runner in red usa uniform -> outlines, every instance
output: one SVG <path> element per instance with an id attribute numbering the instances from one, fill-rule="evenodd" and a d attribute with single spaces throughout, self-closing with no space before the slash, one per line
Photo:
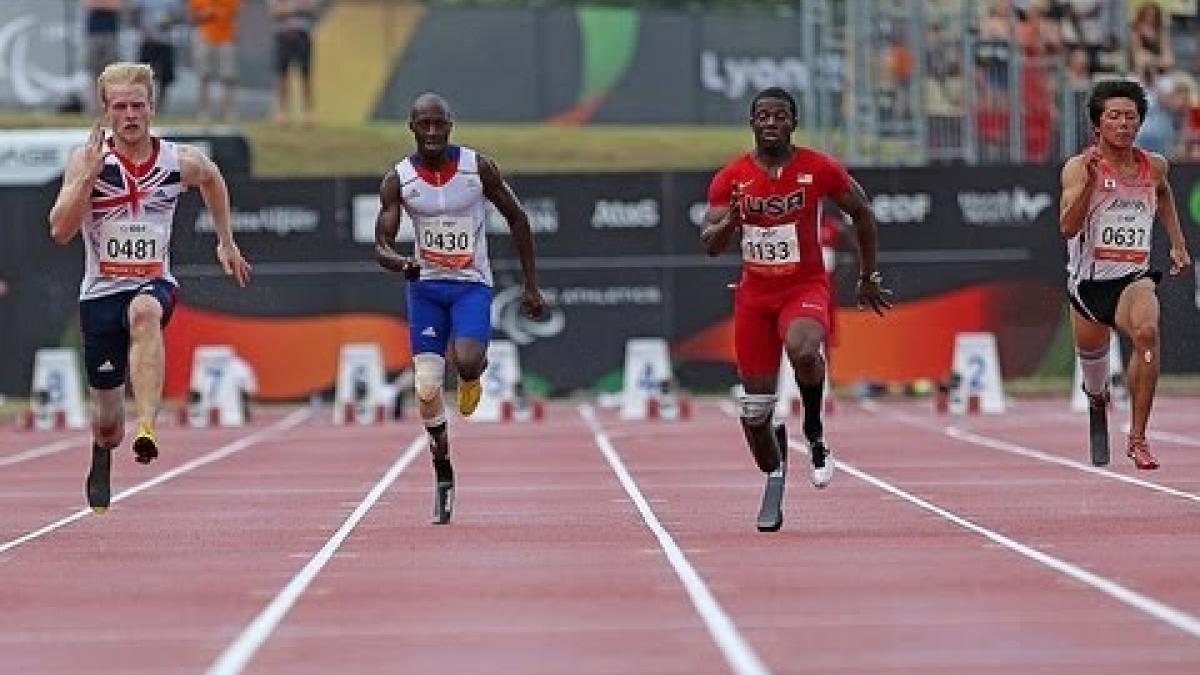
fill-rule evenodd
<path id="1" fill-rule="evenodd" d="M 796 105 L 790 94 L 776 87 L 757 93 L 750 108 L 756 149 L 732 161 L 717 173 L 709 186 L 708 209 L 701 238 L 709 255 L 719 255 L 739 232 L 743 266 L 734 301 L 735 360 L 745 393 L 738 400 L 741 425 L 757 465 L 767 476 L 767 486 L 757 524 L 760 531 L 777 531 L 782 523 L 781 503 L 786 469 L 787 436 L 782 424 L 773 424 L 779 358 L 784 350 L 792 364 L 804 404 L 804 433 L 810 449 L 813 485 L 824 488 L 832 478 L 834 462 L 824 441 L 820 408 L 826 368 L 821 350 L 829 332 L 832 297 L 821 249 L 819 227 L 822 198 L 828 198 L 852 218 L 858 240 L 860 278 L 857 290 L 858 302 L 881 315 L 891 305 L 876 266 L 878 229 L 862 189 L 837 160 L 821 152 L 792 145 L 791 137 L 796 125 Z"/>

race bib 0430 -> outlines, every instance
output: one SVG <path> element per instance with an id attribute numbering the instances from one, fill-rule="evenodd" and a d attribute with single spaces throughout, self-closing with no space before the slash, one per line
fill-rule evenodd
<path id="1" fill-rule="evenodd" d="M 443 268 L 462 269 L 470 266 L 473 262 L 475 250 L 475 221 L 469 217 L 443 217 L 421 218 L 416 222 L 417 246 L 418 255 L 421 260 Z"/>
<path id="2" fill-rule="evenodd" d="M 100 229 L 98 258 L 99 274 L 106 277 L 133 277 L 150 278 L 160 276 L 163 270 L 169 241 L 168 225 L 164 224 L 115 221 L 101 225 Z"/>

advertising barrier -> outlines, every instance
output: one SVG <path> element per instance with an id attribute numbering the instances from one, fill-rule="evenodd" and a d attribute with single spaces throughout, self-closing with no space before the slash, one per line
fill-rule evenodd
<path id="1" fill-rule="evenodd" d="M 519 314 L 520 266 L 504 221 L 494 213 L 488 229 L 494 269 L 493 335 L 515 343 L 526 376 L 556 394 L 618 381 L 628 338 L 658 336 L 667 339 L 681 387 L 715 390 L 732 383 L 732 284 L 738 276 L 737 253 L 708 258 L 698 241 L 708 172 L 515 176 L 511 182 L 530 212 L 547 312 L 536 321 Z M 855 258 L 847 246 L 836 255 L 837 331 L 830 351 L 833 381 L 939 379 L 950 369 L 956 333 L 981 332 L 995 334 L 1000 369 L 1005 378 L 1044 372 L 1065 335 L 1064 246 L 1057 230 L 1057 173 L 1052 168 L 861 169 L 853 172 L 869 193 L 880 224 L 880 264 L 887 286 L 895 290 L 896 308 L 884 319 L 854 309 Z M 237 240 L 254 267 L 254 283 L 241 290 L 225 277 L 213 256 L 212 222 L 194 191 L 181 200 L 173 240 L 173 268 L 182 285 L 178 307 L 168 331 L 168 395 L 184 395 L 194 347 L 205 344 L 229 344 L 256 369 L 260 399 L 298 399 L 333 388 L 340 345 L 350 342 L 378 342 L 385 370 L 393 373 L 409 365 L 404 281 L 375 264 L 373 245 L 379 178 L 264 180 L 244 178 L 230 180 Z M 0 269 L 7 291 L 0 299 L 4 360 L 0 362 L 0 393 L 26 395 L 37 348 L 78 344 L 76 293 L 84 256 L 78 239 L 66 248 L 53 245 L 46 233 L 46 217 L 58 186 L 0 186 L 0 211 L 6 215 Z M 1200 372 L 1200 334 L 1195 278 L 1190 274 L 1161 284 L 1164 373 Z M 1172 167 L 1181 217 L 1193 248 L 1200 239 L 1200 165 Z M 1161 266 L 1167 245 L 1160 230 L 1153 260 Z M 1060 374 L 1071 374 L 1068 353 Z"/>

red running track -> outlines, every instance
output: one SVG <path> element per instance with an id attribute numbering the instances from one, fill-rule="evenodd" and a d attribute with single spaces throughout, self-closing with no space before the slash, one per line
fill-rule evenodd
<path id="1" fill-rule="evenodd" d="M 164 458 L 148 467 L 136 465 L 126 447 L 113 467 L 117 501 L 104 517 L 80 511 L 88 445 L 80 434 L 0 432 L 0 651 L 4 672 L 74 673 L 330 673 L 1200 673 L 1200 420 L 1193 399 L 1160 400 L 1153 418 L 1152 446 L 1164 465 L 1158 472 L 1135 472 L 1119 451 L 1123 437 L 1113 430 L 1114 465 L 1103 471 L 1086 465 L 1086 421 L 1059 401 L 1018 402 L 1009 414 L 995 417 L 935 418 L 922 403 L 842 404 L 826 424 L 841 467 L 830 488 L 818 492 L 808 484 L 801 444 L 795 445 L 782 532 L 760 535 L 753 525 L 762 486 L 726 403 L 703 401 L 694 420 L 629 423 L 608 412 L 555 403 L 542 424 L 451 423 L 459 487 L 457 512 L 451 526 L 429 526 L 432 473 L 415 421 L 381 427 L 335 427 L 302 411 L 267 415 L 245 430 L 163 429 Z"/>

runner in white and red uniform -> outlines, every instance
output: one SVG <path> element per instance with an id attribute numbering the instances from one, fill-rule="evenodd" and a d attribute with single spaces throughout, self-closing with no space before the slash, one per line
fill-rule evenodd
<path id="1" fill-rule="evenodd" d="M 1060 230 L 1068 245 L 1068 296 L 1073 309 L 1072 324 L 1085 392 L 1089 399 L 1091 460 L 1098 466 L 1109 463 L 1106 411 L 1109 398 L 1107 383 L 1111 329 L 1117 328 L 1134 343 L 1127 371 L 1132 407 L 1127 455 L 1139 469 L 1156 469 L 1159 464 L 1147 448 L 1145 434 L 1159 372 L 1159 305 L 1155 289 L 1163 274 L 1149 268 L 1154 220 L 1161 220 L 1170 241 L 1170 273 L 1175 276 L 1191 264 L 1168 179 L 1168 164 L 1162 156 L 1138 149 L 1133 142 L 1147 109 L 1146 95 L 1140 84 L 1127 80 L 1107 80 L 1095 85 L 1088 102 L 1088 111 L 1096 132 L 1096 144 L 1067 161 L 1062 172 Z"/>
<path id="2" fill-rule="evenodd" d="M 826 367 L 820 350 L 829 332 L 831 294 L 819 236 L 822 199 L 829 198 L 851 217 L 858 235 L 860 264 L 859 303 L 881 314 L 891 305 L 876 266 L 876 225 L 862 189 L 837 160 L 816 150 L 794 146 L 790 141 L 796 125 L 796 105 L 790 94 L 776 87 L 757 93 L 750 107 L 756 149 L 730 162 L 711 181 L 702 240 L 710 256 L 722 252 L 736 233 L 740 233 L 743 266 L 734 301 L 735 352 L 738 372 L 745 391 L 740 401 L 741 422 L 754 459 L 769 478 L 757 527 L 764 531 L 776 531 L 782 524 L 780 504 L 786 467 L 786 432 L 771 423 L 776 397 L 776 380 L 781 352 L 785 350 L 794 370 L 804 406 L 804 433 L 811 450 L 814 486 L 823 487 L 831 480 L 834 464 L 824 440 L 820 409 Z"/>
<path id="3" fill-rule="evenodd" d="M 485 228 L 487 202 L 491 202 L 508 223 L 518 252 L 524 279 L 521 308 L 535 318 L 543 311 L 544 301 L 537 287 L 534 248 L 527 214 L 491 159 L 468 148 L 449 144 L 453 121 L 448 104 L 439 95 L 423 93 L 413 104 L 409 125 L 418 148 L 386 174 L 380 188 L 381 209 L 376 225 L 376 252 L 379 265 L 404 274 L 409 281 L 407 297 L 415 387 L 421 415 L 429 436 L 435 479 L 433 523 L 444 524 L 451 520 L 454 496 L 454 478 L 442 392 L 447 351 L 453 337 L 454 364 L 459 377 L 457 400 L 459 412 L 466 417 L 474 412 L 481 395 L 480 378 L 486 366 L 486 351 L 491 329 L 491 273 Z M 415 237 L 413 256 L 405 256 L 395 251 L 394 244 L 403 214 L 412 220 Z"/>
<path id="4" fill-rule="evenodd" d="M 55 242 L 66 245 L 82 230 L 84 240 L 85 269 L 80 289 L 80 316 L 85 368 L 90 388 L 93 438 L 92 463 L 85 486 L 89 505 L 98 513 L 109 507 L 111 452 L 124 436 L 124 387 L 127 371 L 134 395 L 137 429 L 132 447 L 138 462 L 149 463 L 160 453 L 153 424 L 161 401 L 165 364 L 162 330 L 172 314 L 178 284 L 170 272 L 170 241 L 175 207 L 181 193 L 196 186 L 212 216 L 218 240 L 216 255 L 224 270 L 242 287 L 249 282 L 250 267 L 232 238 L 228 190 L 217 166 L 196 148 L 159 139 L 149 132 L 154 112 L 153 70 L 146 64 L 114 63 L 104 69 L 97 81 L 98 97 L 112 135 L 107 137 L 99 123 L 93 127 L 86 143 L 73 151 L 64 174 L 63 184 L 49 215 L 50 233 Z"/>

